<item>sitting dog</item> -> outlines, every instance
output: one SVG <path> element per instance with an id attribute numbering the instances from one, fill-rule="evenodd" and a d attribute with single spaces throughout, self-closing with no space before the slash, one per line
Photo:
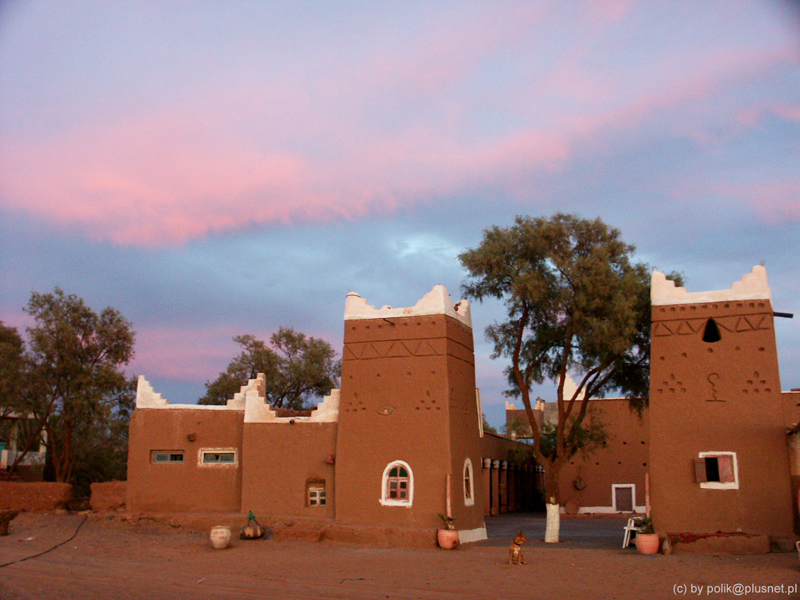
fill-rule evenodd
<path id="1" fill-rule="evenodd" d="M 527 539 L 521 529 L 511 543 L 509 550 L 509 565 L 518 564 L 525 564 L 524 556 L 521 547 L 523 543 L 527 542 Z"/>

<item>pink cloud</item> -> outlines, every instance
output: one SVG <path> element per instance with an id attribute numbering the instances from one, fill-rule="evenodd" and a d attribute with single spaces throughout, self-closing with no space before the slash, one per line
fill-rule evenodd
<path id="1" fill-rule="evenodd" d="M 650 81 L 626 82 L 613 72 L 589 73 L 577 64 L 581 60 L 579 55 L 571 55 L 549 81 L 558 93 L 562 93 L 576 101 L 584 109 L 561 116 L 560 129 L 573 141 L 583 140 L 593 144 L 602 144 L 611 136 L 629 135 L 646 123 L 650 122 L 675 134 L 690 138 L 701 144 L 715 144 L 718 140 L 707 132 L 709 123 L 721 118 L 739 120 L 741 124 L 752 120 L 752 115 L 745 110 L 731 116 L 717 105 L 713 111 L 707 111 L 702 108 L 703 101 L 721 94 L 760 73 L 791 59 L 791 53 L 786 50 L 754 54 L 740 49 L 707 55 L 704 59 L 691 61 L 684 57 L 662 58 L 663 64 L 650 65 L 653 71 L 667 73 L 678 65 L 691 62 L 692 67 L 676 77 L 661 77 Z M 785 115 L 794 115 L 788 107 L 783 107 Z"/>
<path id="2" fill-rule="evenodd" d="M 794 121 L 800 123 L 800 104 L 794 105 L 780 104 L 773 107 L 775 113 L 786 119 Z"/>
<path id="3" fill-rule="evenodd" d="M 589 3 L 589 14 L 592 20 L 596 23 L 602 24 L 615 23 L 622 21 L 630 12 L 632 7 L 636 4 L 636 0 L 594 0 Z"/>
<path id="4" fill-rule="evenodd" d="M 250 222 L 291 222 L 307 220 L 357 219 L 371 212 L 396 210 L 398 206 L 484 182 L 504 172 L 533 167 L 549 169 L 566 158 L 568 142 L 553 132 L 532 130 L 517 132 L 489 141 L 473 140 L 455 141 L 452 129 L 420 125 L 406 127 L 396 135 L 382 135 L 369 124 L 352 123 L 352 132 L 359 135 L 358 141 L 347 138 L 346 124 L 335 124 L 324 132 L 318 143 L 331 145 L 326 156 L 315 156 L 306 149 L 289 151 L 293 130 L 279 122 L 275 137 L 260 148 L 248 133 L 237 138 L 239 124 L 228 114 L 199 116 L 195 112 L 177 109 L 138 117 L 119 124 L 95 124 L 36 142 L 21 142 L 12 149 L 7 144 L 2 153 L 8 170 L 1 183 L 9 207 L 32 212 L 58 223 L 77 225 L 88 237 L 109 239 L 122 244 L 178 244 L 214 231 L 234 228 Z M 296 125 L 295 136 L 304 143 L 315 138 L 310 133 L 323 119 L 313 111 Z M 207 132 L 197 123 L 214 123 Z"/>
<path id="5" fill-rule="evenodd" d="M 205 382 L 216 379 L 219 373 L 225 370 L 232 359 L 240 353 L 241 347 L 233 341 L 233 337 L 245 333 L 252 333 L 261 339 L 268 339 L 271 332 L 244 331 L 237 325 L 204 325 L 195 327 L 166 328 L 154 326 L 136 327 L 136 356 L 126 369 L 129 374 L 143 375 L 149 379 L 173 379 Z M 327 332 L 320 332 L 305 330 L 305 334 L 330 341 L 337 355 L 341 355 L 341 340 Z"/>
<path id="6" fill-rule="evenodd" d="M 355 219 L 470 188 L 502 182 L 514 197 L 532 193 L 520 175 L 530 171 L 553 172 L 569 161 L 578 145 L 604 145 L 612 136 L 627 135 L 655 116 L 697 102 L 784 56 L 750 58 L 746 53 L 721 53 L 697 62 L 671 55 L 652 60 L 632 86 L 618 70 L 588 63 L 586 50 L 570 51 L 546 72 L 519 83 L 522 93 L 497 94 L 476 81 L 487 63 L 514 52 L 547 47 L 547 38 L 531 40 L 549 10 L 534 5 L 513 16 L 488 8 L 448 16 L 448 27 L 432 26 L 412 40 L 392 39 L 375 51 L 334 63 L 334 69 L 312 76 L 297 68 L 284 68 L 279 77 L 257 84 L 248 81 L 232 88 L 189 90 L 186 97 L 119 118 L 86 116 L 87 123 L 50 131 L 48 138 L 30 137 L 0 140 L 0 190 L 7 205 L 80 230 L 94 239 L 109 239 L 121 244 L 172 245 L 251 222 L 291 223 L 306 220 Z M 592 26 L 617 23 L 629 16 L 629 2 L 593 4 Z M 495 110 L 515 125 L 481 134 L 474 132 L 484 110 Z M 703 130 L 676 118 L 666 126 L 701 139 Z M 486 96 L 474 103 L 468 98 L 473 91 Z"/>
<path id="7" fill-rule="evenodd" d="M 792 222 L 800 222 L 800 181 L 789 179 L 783 180 L 770 180 L 735 183 L 722 182 L 680 186 L 675 188 L 671 194 L 678 199 L 704 198 L 718 198 L 724 201 L 749 207 L 756 216 L 765 222 L 773 224 L 787 221 Z"/>
<path id="8" fill-rule="evenodd" d="M 128 372 L 153 377 L 202 381 L 215 379 L 219 372 L 225 370 L 229 362 L 238 352 L 238 346 L 231 339 L 242 332 L 232 330 L 230 326 L 205 326 L 192 328 L 176 328 L 138 327 L 136 335 L 136 356 L 127 369 Z"/>
<path id="9" fill-rule="evenodd" d="M 751 106 L 739 112 L 738 117 L 739 123 L 749 128 L 756 127 L 764 115 L 777 115 L 784 119 L 800 123 L 800 104 L 778 103 L 773 102 L 761 105 Z"/>
<path id="10" fill-rule="evenodd" d="M 26 328 L 34 326 L 35 324 L 34 320 L 28 315 L 20 310 L 19 312 L 13 312 L 5 311 L 0 314 L 0 321 L 7 327 L 11 327 L 16 328 L 19 334 L 25 339 L 26 337 Z"/>

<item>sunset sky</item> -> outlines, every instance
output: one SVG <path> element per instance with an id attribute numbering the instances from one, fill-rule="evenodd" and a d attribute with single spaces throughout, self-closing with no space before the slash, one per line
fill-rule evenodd
<path id="1" fill-rule="evenodd" d="M 137 356 L 126 371 L 145 375 L 171 402 L 194 403 L 238 351 L 231 337 L 248 332 L 265 339 L 282 324 L 328 340 L 341 353 L 345 295 L 353 289 L 374 305 L 411 306 L 436 284 L 444 284 L 457 302 L 464 274 L 456 255 L 480 242 L 484 227 L 511 224 L 515 215 L 549 216 L 558 211 L 603 218 L 637 248 L 637 258 L 663 271 L 681 271 L 690 291 L 725 289 L 764 260 L 776 311 L 795 313 L 795 319 L 775 319 L 783 389 L 800 387 L 800 8 L 787 0 L 683 2 L 665 1 L 488 2 L 208 1 L 10 1 L 0 3 L 0 321 L 22 329 L 31 323 L 22 310 L 32 291 L 49 292 L 56 286 L 82 297 L 95 311 L 113 305 L 135 324 Z M 478 383 L 488 417 L 498 427 L 503 420 L 503 361 L 492 359 L 482 330 L 503 315 L 496 304 L 473 304 Z M 539 392 L 553 400 L 554 385 Z"/>

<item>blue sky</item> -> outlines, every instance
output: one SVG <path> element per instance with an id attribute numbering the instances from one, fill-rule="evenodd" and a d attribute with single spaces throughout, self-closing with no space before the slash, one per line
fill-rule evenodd
<path id="1" fill-rule="evenodd" d="M 800 9 L 792 2 L 350 2 L 23 2 L 11 0 L 0 5 L 0 320 L 23 329 L 28 322 L 22 310 L 33 290 L 45 292 L 56 286 L 82 297 L 96 310 L 112 305 L 135 323 L 137 355 L 128 372 L 145 375 L 172 402 L 194 402 L 237 352 L 232 336 L 249 332 L 265 339 L 282 324 L 325 338 L 341 350 L 345 294 L 352 289 L 376 305 L 411 306 L 436 284 L 444 284 L 456 301 L 464 274 L 455 257 L 480 241 L 484 227 L 511 224 L 516 214 L 549 215 L 561 211 L 602 218 L 638 248 L 636 257 L 664 271 L 682 271 L 690 291 L 725 289 L 763 259 L 767 267 L 775 310 L 798 315 L 775 321 L 783 388 L 800 387 L 800 302 L 797 291 L 800 250 Z M 482 329 L 503 315 L 494 304 L 473 305 L 478 381 L 490 423 L 502 423 L 502 362 L 490 360 Z"/>

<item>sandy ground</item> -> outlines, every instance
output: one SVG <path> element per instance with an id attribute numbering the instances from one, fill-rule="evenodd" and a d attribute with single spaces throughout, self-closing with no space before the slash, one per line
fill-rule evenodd
<path id="1" fill-rule="evenodd" d="M 796 587 L 800 580 L 800 562 L 795 552 L 743 556 L 686 554 L 641 556 L 633 548 L 621 549 L 623 520 L 618 518 L 563 520 L 561 544 L 543 544 L 543 519 L 534 516 L 506 515 L 488 520 L 490 540 L 452 550 L 360 547 L 331 542 L 275 541 L 234 541 L 230 549 L 213 551 L 205 534 L 151 522 L 127 523 L 112 515 L 58 515 L 25 513 L 11 523 L 10 536 L 0 537 L 0 565 L 34 556 L 75 535 L 70 541 L 43 555 L 0 567 L 0 600 L 65 599 L 143 599 L 345 598 L 352 599 L 581 598 L 655 599 L 681 596 L 711 598 L 800 598 Z M 508 566 L 508 533 L 523 526 L 530 541 L 525 548 L 526 565 Z M 756 593 L 734 586 L 776 586 Z"/>

